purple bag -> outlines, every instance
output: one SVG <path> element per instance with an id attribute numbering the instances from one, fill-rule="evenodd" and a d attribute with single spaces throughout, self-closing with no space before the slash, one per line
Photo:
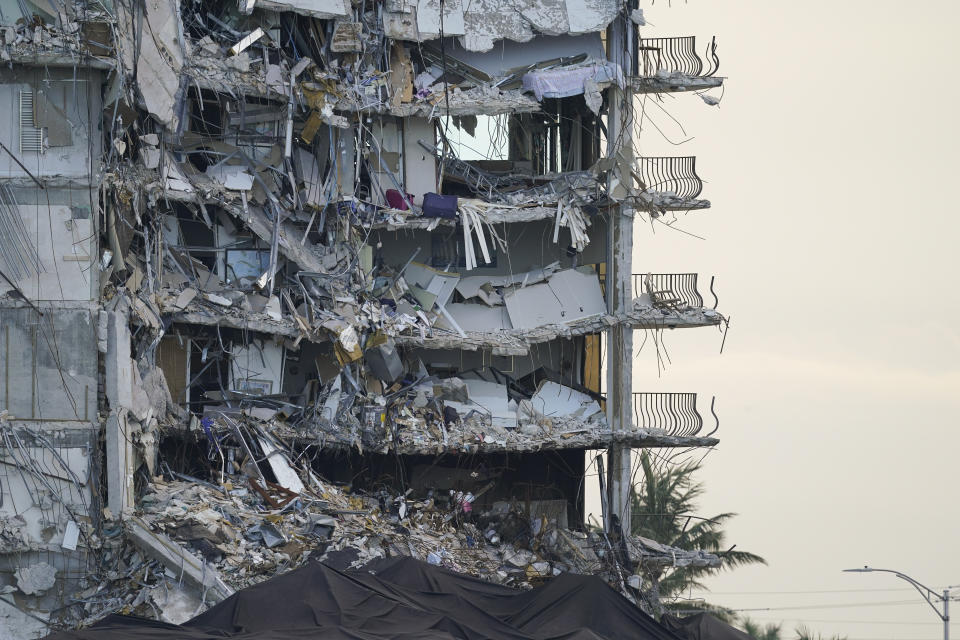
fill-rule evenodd
<path id="1" fill-rule="evenodd" d="M 423 200 L 423 217 L 445 218 L 452 219 L 457 217 L 458 213 L 457 207 L 458 199 L 456 195 L 444 195 L 433 193 L 425 193 Z"/>
<path id="2" fill-rule="evenodd" d="M 406 200 L 401 192 L 395 189 L 389 189 L 384 193 L 388 204 L 391 208 L 399 210 L 408 210 L 407 200 L 413 201 L 413 197 L 410 193 L 406 194 L 407 198 Z"/>

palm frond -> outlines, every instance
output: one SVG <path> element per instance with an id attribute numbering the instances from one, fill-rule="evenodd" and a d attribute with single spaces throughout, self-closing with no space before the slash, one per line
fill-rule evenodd
<path id="1" fill-rule="evenodd" d="M 737 513 L 725 511 L 710 518 L 695 517 L 698 499 L 704 494 L 704 485 L 696 480 L 694 475 L 700 468 L 699 464 L 690 463 L 676 466 L 655 467 L 647 453 L 641 452 L 642 483 L 633 490 L 631 497 L 632 513 L 630 523 L 630 533 L 654 539 L 664 544 L 687 550 L 700 550 L 720 554 L 724 563 L 719 567 L 676 567 L 652 569 L 647 577 L 658 580 L 661 597 L 668 600 L 691 589 L 706 590 L 701 580 L 723 570 L 751 564 L 767 564 L 760 555 L 734 549 L 727 551 L 725 526 Z"/>

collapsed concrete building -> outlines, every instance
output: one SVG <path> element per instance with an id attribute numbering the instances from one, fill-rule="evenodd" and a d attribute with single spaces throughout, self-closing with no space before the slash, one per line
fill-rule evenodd
<path id="1" fill-rule="evenodd" d="M 633 100 L 639 93 L 696 92 L 720 86 L 715 42 L 699 48 L 694 37 L 640 38 L 644 14 L 629 1 L 440 1 L 265 0 L 120 3 L 22 1 L 0 5 L 0 93 L 11 110 L 0 136 L 0 603 L 8 635 L 86 623 L 115 610 L 180 620 L 242 587 L 321 555 L 353 567 L 383 555 L 407 554 L 507 584 L 529 583 L 563 571 L 598 572 L 644 607 L 655 606 L 655 585 L 644 580 L 644 566 L 684 563 L 716 566 L 717 555 L 669 548 L 628 533 L 631 449 L 707 447 L 716 443 L 696 394 L 633 393 L 633 331 L 722 326 L 726 319 L 703 299 L 697 274 L 633 273 L 633 220 L 707 207 L 693 157 L 636 157 Z M 603 533 L 587 530 L 585 476 L 605 450 Z"/>

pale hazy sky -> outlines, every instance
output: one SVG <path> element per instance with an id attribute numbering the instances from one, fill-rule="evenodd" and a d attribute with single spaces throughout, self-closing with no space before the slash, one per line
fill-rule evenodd
<path id="1" fill-rule="evenodd" d="M 716 276 L 721 311 L 733 317 L 724 352 L 719 356 L 720 334 L 710 329 L 673 331 L 665 339 L 673 363 L 659 380 L 652 351 L 639 354 L 634 375 L 636 391 L 694 391 L 717 396 L 721 445 L 707 457 L 701 476 L 708 488 L 701 515 L 739 511 L 729 530 L 731 543 L 767 557 L 769 567 L 743 568 L 708 581 L 711 601 L 736 608 L 770 609 L 749 614 L 757 621 L 784 621 L 788 638 L 798 622 L 854 640 L 942 638 L 942 624 L 909 585 L 888 574 L 843 574 L 841 569 L 866 565 L 900 570 L 933 587 L 960 585 L 957 451 L 960 447 L 960 294 L 956 288 L 958 213 L 950 186 L 957 183 L 958 109 L 956 28 L 960 27 L 960 2 L 717 0 L 640 0 L 651 25 L 641 35 L 697 35 L 701 51 L 713 33 L 719 38 L 720 74 L 728 78 L 721 107 L 709 107 L 693 95 L 667 96 L 662 104 L 686 129 L 687 137 L 655 106 L 646 113 L 675 140 L 694 139 L 675 147 L 649 127 L 639 142 L 646 155 L 695 155 L 713 209 L 679 218 L 676 224 L 707 239 L 703 242 L 662 227 L 636 226 L 635 271 L 693 271 Z"/>

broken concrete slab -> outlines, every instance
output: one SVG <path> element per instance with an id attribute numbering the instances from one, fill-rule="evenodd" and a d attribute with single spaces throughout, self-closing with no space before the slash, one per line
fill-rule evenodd
<path id="1" fill-rule="evenodd" d="M 139 517 L 133 516 L 124 521 L 124 529 L 131 542 L 135 545 L 147 556 L 160 562 L 177 577 L 184 579 L 214 602 L 222 600 L 233 594 L 234 590 L 223 582 L 216 570 L 162 533 L 152 531 L 149 525 Z"/>
<path id="2" fill-rule="evenodd" d="M 121 27 L 115 31 L 120 37 L 118 44 L 124 66 L 128 69 L 136 69 L 139 76 L 150 81 L 137 83 L 144 105 L 151 115 L 171 132 L 178 131 L 180 114 L 179 105 L 184 98 L 180 74 L 184 66 L 185 52 L 182 36 L 184 30 L 176 3 L 152 1 L 146 3 L 144 13 L 140 16 L 123 6 L 116 7 L 118 21 Z M 137 28 L 140 21 L 150 29 Z M 144 37 L 135 37 L 140 33 Z"/>
<path id="3" fill-rule="evenodd" d="M 256 0 L 254 6 L 275 11 L 290 11 L 302 15 L 322 19 L 347 18 L 352 17 L 351 5 L 348 0 Z"/>
<path id="4" fill-rule="evenodd" d="M 26 595 L 40 595 L 53 587 L 56 582 L 57 573 L 57 569 L 49 564 L 44 562 L 40 562 L 26 567 L 21 567 L 16 570 L 14 574 L 16 578 L 18 588 Z"/>
<path id="5" fill-rule="evenodd" d="M 444 36 L 459 36 L 459 44 L 469 51 L 484 52 L 499 46 L 529 41 L 537 34 L 551 35 L 596 33 L 604 30 L 616 18 L 618 6 L 613 0 L 475 0 L 469 3 L 444 3 Z M 434 0 L 420 0 L 406 12 L 388 8 L 384 15 L 384 24 L 388 37 L 399 40 L 424 41 L 438 38 L 440 34 L 440 4 Z"/>

